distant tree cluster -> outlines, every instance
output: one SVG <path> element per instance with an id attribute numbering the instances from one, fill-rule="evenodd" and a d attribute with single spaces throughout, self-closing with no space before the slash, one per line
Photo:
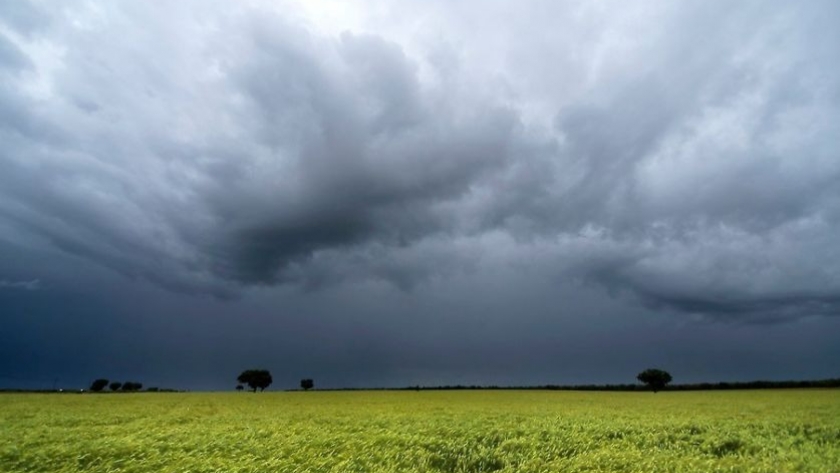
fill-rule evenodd
<path id="1" fill-rule="evenodd" d="M 137 382 L 133 382 L 127 381 L 129 382 L 124 382 L 122 385 L 122 390 L 124 391 L 128 391 L 132 392 L 141 390 L 143 385 L 142 384 L 142 383 Z"/>
<path id="2" fill-rule="evenodd" d="M 308 391 L 308 390 L 313 388 L 314 387 L 314 383 L 313 379 L 307 379 L 302 379 L 300 382 L 300 386 L 303 390 Z"/>
<path id="3" fill-rule="evenodd" d="M 101 378 L 92 382 L 89 388 L 90 391 L 95 392 L 102 392 L 107 386 L 113 392 L 119 391 L 128 392 L 134 392 L 139 391 L 143 388 L 143 383 L 130 381 L 124 382 L 111 382 L 107 379 Z M 148 391 L 156 392 L 160 390 L 159 388 L 149 388 Z"/>

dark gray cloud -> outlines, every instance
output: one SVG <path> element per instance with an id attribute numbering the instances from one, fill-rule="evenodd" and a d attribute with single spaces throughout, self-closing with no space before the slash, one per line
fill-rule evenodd
<path id="1" fill-rule="evenodd" d="M 138 57 L 127 64 L 122 44 L 88 50 L 95 34 L 108 34 L 109 28 L 132 32 L 138 25 L 105 24 L 104 31 L 76 31 L 63 46 L 62 66 L 49 93 L 56 117 L 40 117 L 30 102 L 10 111 L 16 124 L 43 122 L 55 129 L 55 145 L 41 150 L 45 140 L 24 130 L 12 137 L 22 141 L 9 158 L 8 191 L 19 208 L 7 209 L 7 216 L 66 250 L 92 258 L 116 270 L 162 282 L 177 288 L 193 286 L 224 292 L 225 282 L 268 283 L 284 280 L 284 269 L 311 258 L 316 251 L 357 246 L 372 242 L 403 246 L 451 227 L 453 217 L 436 208 L 458 200 L 472 184 L 510 159 L 505 149 L 515 133 L 516 115 L 498 104 L 450 100 L 445 91 L 420 87 L 415 65 L 397 45 L 376 36 L 346 33 L 335 39 L 315 37 L 303 28 L 288 24 L 279 15 L 253 12 L 228 20 L 216 17 L 217 27 L 230 32 L 205 38 L 211 43 L 224 41 L 228 44 L 210 52 L 190 49 L 175 58 Z M 175 89 L 183 58 L 198 73 L 184 79 L 183 89 Z M 181 92 L 204 86 L 200 96 Z M 49 163 L 42 167 L 27 166 L 23 161 Z M 94 87 L 92 77 L 102 77 Z"/>
<path id="2" fill-rule="evenodd" d="M 538 331 L 571 323 L 578 334 L 608 306 L 613 321 L 624 308 L 639 320 L 661 313 L 675 322 L 708 320 L 756 326 L 830 319 L 840 311 L 840 203 L 840 91 L 838 7 L 833 3 L 715 2 L 611 4 L 530 2 L 398 2 L 322 2 L 182 3 L 177 5 L 80 2 L 12 2 L 0 8 L 0 193 L 0 304 L 18 306 L 17 325 L 27 327 L 24 306 L 41 297 L 43 314 L 68 291 L 78 294 L 120 274 L 113 290 L 132 300 L 132 284 L 167 304 L 210 304 L 211 320 L 273 296 L 319 314 L 349 306 L 347 326 L 329 317 L 329 345 L 357 351 L 366 363 L 394 356 L 392 369 L 410 365 L 420 377 L 436 372 L 465 336 L 463 371 L 477 373 L 495 343 L 524 365 L 539 355 L 520 351 L 498 334 L 522 332 L 519 341 L 541 354 Z M 454 336 L 441 342 L 440 359 L 435 358 L 430 312 L 442 311 Z M 579 314 L 554 319 L 552 289 L 567 296 Z M 499 276 L 492 306 L 474 302 L 488 274 Z M 353 348 L 352 323 L 368 327 L 369 348 Z M 312 339 L 319 331 L 291 315 L 283 322 Z M 382 314 L 405 310 L 423 322 L 392 322 Z M 117 299 L 97 293 L 94 310 L 111 311 Z M 323 360 L 341 357 L 338 348 L 319 353 Z M 367 297 L 390 302 L 374 309 L 366 306 Z M 209 331 L 195 345 L 212 345 Z M 229 302 L 205 302 L 205 293 Z M 127 308 L 122 318 L 142 317 Z M 149 328 L 163 319 L 149 315 Z M 78 333 L 97 332 L 95 323 Z"/>
<path id="3" fill-rule="evenodd" d="M 819 5 L 770 8 L 700 5 L 600 12 L 584 7 L 576 20 L 566 6 L 548 8 L 543 19 L 526 15 L 501 29 L 497 58 L 484 68 L 466 53 L 481 59 L 484 22 L 509 11 L 494 4 L 472 33 L 432 7 L 462 46 L 444 67 L 436 57 L 453 46 L 431 46 L 427 57 L 379 34 L 347 31 L 334 35 L 294 21 L 269 8 L 170 12 L 159 6 L 81 6 L 52 13 L 57 20 L 35 40 L 12 32 L 2 44 L 4 64 L 16 74 L 5 78 L 4 219 L 58 247 L 128 275 L 146 278 L 176 289 L 231 294 L 241 285 L 331 279 L 315 260 L 356 258 L 358 277 L 390 277 L 377 268 L 432 241 L 467 239 L 479 248 L 486 232 L 511 233 L 518 252 L 536 251 L 535 237 L 561 255 L 584 241 L 590 254 L 558 269 L 634 292 L 652 303 L 709 315 L 747 312 L 757 315 L 777 305 L 782 313 L 831 313 L 839 282 L 829 275 L 840 263 L 831 252 L 840 168 L 836 156 L 838 82 L 822 34 L 837 35 Z M 517 35 L 529 26 L 549 35 L 542 42 Z M 412 268 L 404 267 L 396 279 L 410 285 Z M 572 31 L 541 25 L 548 20 L 570 24 Z M 34 14 L 21 13 L 11 20 L 25 25 Z M 809 278 L 791 291 L 790 276 Z M 550 87 L 570 74 L 569 87 Z M 602 29 L 584 35 L 589 22 Z"/>

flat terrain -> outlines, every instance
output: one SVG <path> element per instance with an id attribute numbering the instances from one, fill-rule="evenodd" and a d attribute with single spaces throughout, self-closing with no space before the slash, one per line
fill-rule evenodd
<path id="1" fill-rule="evenodd" d="M 578 472 L 840 472 L 840 389 L 708 392 L 621 393 L 540 391 L 205 393 L 69 394 L 0 394 L 0 471 L 5 472 L 418 472 Z"/>

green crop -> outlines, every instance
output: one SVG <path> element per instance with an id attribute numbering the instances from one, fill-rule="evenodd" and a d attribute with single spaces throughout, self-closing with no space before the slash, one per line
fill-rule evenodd
<path id="1" fill-rule="evenodd" d="M 0 472 L 14 472 L 378 472 L 840 472 L 840 390 L 769 390 L 765 391 L 627 393 L 534 391 L 207 393 L 163 393 L 78 395 L 0 394 Z"/>

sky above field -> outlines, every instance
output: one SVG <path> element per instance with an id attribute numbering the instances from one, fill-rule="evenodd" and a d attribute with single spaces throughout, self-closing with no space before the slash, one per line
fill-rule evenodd
<path id="1" fill-rule="evenodd" d="M 269 368 L 278 388 L 293 388 L 306 376 L 322 387 L 434 384 L 525 384 L 630 383 L 644 367 L 667 368 L 677 382 L 840 377 L 840 3 L 834 1 L 401 1 L 372 0 L 131 2 L 70 0 L 0 2 L 0 387 L 83 387 L 96 377 L 188 389 L 230 389 L 243 368 Z"/>

